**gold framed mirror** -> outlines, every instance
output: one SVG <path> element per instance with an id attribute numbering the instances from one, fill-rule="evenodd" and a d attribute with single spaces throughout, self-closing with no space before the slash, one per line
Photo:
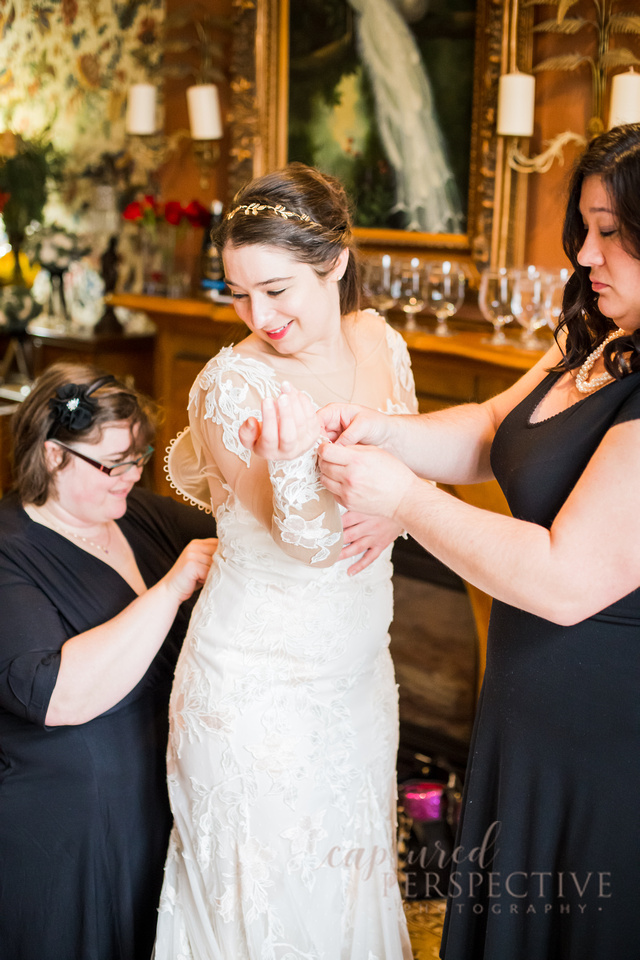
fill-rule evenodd
<path id="1" fill-rule="evenodd" d="M 466 211 L 456 232 L 390 228 L 386 226 L 359 227 L 356 231 L 361 246 L 379 249 L 410 248 L 439 255 L 452 254 L 477 266 L 496 260 L 498 248 L 520 246 L 525 229 L 524 202 L 508 175 L 503 144 L 495 132 L 498 80 L 509 61 L 509 45 L 517 44 L 516 61 L 522 70 L 530 66 L 530 29 L 523 28 L 515 0 L 475 0 L 473 77 L 469 92 L 470 125 Z M 298 157 L 289 155 L 290 15 L 303 0 L 234 0 L 235 16 L 231 92 L 229 185 L 231 196 L 246 181 Z M 337 5 L 360 10 L 374 1 L 335 0 Z M 520 30 L 512 29 L 510 18 L 520 18 Z M 393 5 L 387 0 L 376 0 L 382 9 Z M 513 216 L 516 204 L 520 215 Z"/>

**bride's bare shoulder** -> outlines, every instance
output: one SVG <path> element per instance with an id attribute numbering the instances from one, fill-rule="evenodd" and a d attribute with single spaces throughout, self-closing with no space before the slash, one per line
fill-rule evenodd
<path id="1" fill-rule="evenodd" d="M 233 351 L 236 355 L 255 358 L 264 359 L 264 350 L 261 341 L 254 334 L 250 334 L 240 341 L 234 344 Z"/>
<path id="2" fill-rule="evenodd" d="M 342 317 L 348 336 L 350 332 L 354 340 L 363 344 L 367 343 L 372 346 L 384 340 L 386 336 L 387 324 L 384 318 L 373 309 L 363 309 Z"/>

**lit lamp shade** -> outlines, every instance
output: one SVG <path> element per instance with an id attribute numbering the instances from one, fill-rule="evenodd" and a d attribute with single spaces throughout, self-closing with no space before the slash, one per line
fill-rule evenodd
<path id="1" fill-rule="evenodd" d="M 535 79 L 532 75 L 516 72 L 502 75 L 499 80 L 498 101 L 497 132 L 501 136 L 530 137 L 534 132 Z"/>
<path id="2" fill-rule="evenodd" d="M 127 134 L 150 135 L 156 132 L 156 87 L 151 84 L 141 83 L 132 85 L 128 92 L 125 126 Z"/>
<path id="3" fill-rule="evenodd" d="M 640 122 L 640 75 L 631 68 L 628 72 L 615 75 L 612 80 L 609 120 L 609 128 L 622 124 Z"/>
<path id="4" fill-rule="evenodd" d="M 217 87 L 212 84 L 190 86 L 187 90 L 187 98 L 189 121 L 192 139 L 197 140 L 216 140 L 222 138 L 222 128 Z"/>

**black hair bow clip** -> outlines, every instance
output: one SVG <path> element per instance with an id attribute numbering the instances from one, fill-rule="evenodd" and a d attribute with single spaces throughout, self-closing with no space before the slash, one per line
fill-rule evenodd
<path id="1" fill-rule="evenodd" d="M 91 398 L 91 394 L 108 383 L 115 382 L 115 378 L 110 375 L 102 377 L 90 384 L 81 384 L 69 383 L 58 388 L 55 397 L 49 400 L 49 407 L 51 411 L 53 420 L 51 427 L 47 435 L 47 439 L 51 439 L 61 426 L 71 432 L 81 432 L 92 426 L 98 407 L 97 402 Z"/>

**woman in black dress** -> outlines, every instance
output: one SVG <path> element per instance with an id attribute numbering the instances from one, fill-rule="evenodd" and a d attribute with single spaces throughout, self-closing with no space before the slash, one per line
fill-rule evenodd
<path id="1" fill-rule="evenodd" d="M 216 544 L 211 519 L 168 498 L 133 489 L 150 455 L 155 416 L 149 400 L 91 367 L 59 363 L 43 374 L 14 417 L 14 462 L 17 489 L 0 503 L 0 960 L 142 960 L 151 954 L 170 820 L 165 781 L 168 700 L 174 666 L 188 620 L 192 594 L 205 579 Z"/>
<path id="2" fill-rule="evenodd" d="M 616 128 L 592 142 L 574 170 L 563 238 L 574 272 L 567 285 L 557 345 L 512 388 L 490 401 L 417 417 L 387 417 L 349 405 L 334 405 L 323 412 L 323 428 L 333 441 L 320 450 L 323 482 L 346 507 L 395 518 L 434 555 L 494 598 L 485 678 L 469 760 L 464 810 L 453 867 L 442 953 L 445 960 L 638 960 L 640 953 L 637 864 L 640 853 L 640 763 L 640 479 L 640 124 Z M 245 441 L 270 455 L 292 456 L 309 431 L 294 394 L 285 407 L 244 428 Z M 479 482 L 495 476 L 506 494 L 513 517 L 492 514 L 459 501 L 420 477 L 447 483 Z"/>

